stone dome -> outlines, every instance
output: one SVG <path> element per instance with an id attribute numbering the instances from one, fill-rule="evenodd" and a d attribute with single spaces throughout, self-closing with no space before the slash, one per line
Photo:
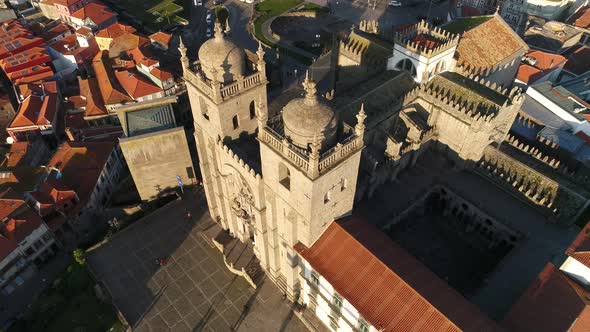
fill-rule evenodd
<path id="1" fill-rule="evenodd" d="M 224 36 L 220 23 L 216 21 L 215 26 L 215 34 L 214 38 L 210 39 L 203 43 L 198 52 L 198 57 L 202 69 L 206 77 L 211 80 L 215 77 L 220 82 L 225 83 L 229 83 L 236 80 L 240 76 L 244 76 L 245 70 L 245 52 L 234 43 Z"/>
<path id="2" fill-rule="evenodd" d="M 287 103 L 283 109 L 282 115 L 285 135 L 290 138 L 293 143 L 302 148 L 307 148 L 313 141 L 315 136 L 322 141 L 322 148 L 333 144 L 336 137 L 338 122 L 336 116 L 331 107 L 320 102 L 316 94 L 315 82 L 311 81 L 307 76 L 303 84 L 306 92 L 306 96 L 302 98 L 296 98 Z"/>

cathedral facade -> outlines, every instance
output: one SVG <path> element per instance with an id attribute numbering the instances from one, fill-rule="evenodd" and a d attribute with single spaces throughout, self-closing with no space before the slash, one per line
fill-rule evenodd
<path id="1" fill-rule="evenodd" d="M 500 66 L 493 70 L 469 67 L 456 53 L 462 47 L 459 35 L 421 23 L 395 37 L 388 59 L 371 61 L 372 65 L 384 66 L 372 90 L 366 93 L 358 89 L 359 96 L 340 96 L 331 91 L 327 100 L 319 94 L 314 80 L 306 74 L 302 93 L 284 104 L 279 112 L 270 112 L 267 97 L 267 77 L 262 46 L 254 55 L 241 49 L 226 37 L 220 25 L 216 24 L 214 37 L 200 46 L 197 62 L 190 62 L 181 42 L 181 59 L 195 125 L 195 134 L 202 178 L 210 214 L 231 236 L 253 244 L 255 254 L 266 273 L 293 301 L 302 301 L 301 291 L 307 281 L 302 272 L 301 248 L 311 248 L 330 226 L 333 221 L 351 214 L 356 200 L 369 196 L 382 184 L 396 179 L 399 173 L 413 165 L 419 156 L 433 146 L 447 151 L 463 161 L 478 162 L 489 146 L 504 141 L 523 101 L 520 91 L 491 76 Z M 343 40 L 339 51 L 359 58 L 350 57 L 348 65 L 367 60 L 363 50 Z M 380 80 L 384 74 L 393 77 L 384 83 Z M 523 53 L 518 43 L 514 58 Z M 384 91 L 390 85 L 392 90 Z"/>

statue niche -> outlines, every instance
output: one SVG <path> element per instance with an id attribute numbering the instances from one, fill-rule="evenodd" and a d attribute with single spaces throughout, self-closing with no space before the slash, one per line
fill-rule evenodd
<path id="1" fill-rule="evenodd" d="M 239 227 L 239 231 L 243 234 L 245 239 L 250 238 L 253 242 L 254 238 L 254 225 L 255 219 L 253 210 L 254 198 L 246 182 L 238 175 L 234 175 L 230 181 L 233 194 L 231 200 L 231 208 L 233 213 L 237 219 Z"/>

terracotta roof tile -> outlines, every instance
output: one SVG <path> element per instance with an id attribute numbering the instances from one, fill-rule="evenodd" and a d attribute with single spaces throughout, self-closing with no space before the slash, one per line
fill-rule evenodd
<path id="1" fill-rule="evenodd" d="M 56 81 L 42 81 L 44 82 L 32 83 L 20 84 L 16 86 L 17 89 L 20 95 L 23 99 L 31 95 L 40 95 L 44 93 L 54 94 L 58 93 L 58 86 Z"/>
<path id="2" fill-rule="evenodd" d="M 144 77 L 138 71 L 134 70 L 122 70 L 114 73 L 120 83 L 130 96 L 137 100 L 138 99 L 149 95 L 156 94 L 163 91 L 162 89 L 155 85 L 148 79 Z"/>
<path id="3" fill-rule="evenodd" d="M 566 61 L 566 58 L 560 55 L 545 52 L 536 50 L 532 50 L 527 53 L 526 56 L 535 60 L 534 64 L 523 62 L 519 67 L 516 78 L 522 82 L 531 84 L 538 79 L 547 75 L 554 70 L 558 68 L 563 67 Z"/>
<path id="4" fill-rule="evenodd" d="M 128 25 L 123 24 L 119 23 L 114 23 L 106 28 L 101 30 L 97 32 L 95 36 L 101 38 L 113 38 L 113 39 L 128 33 L 132 33 L 136 32 L 136 29 Z"/>
<path id="5" fill-rule="evenodd" d="M 34 211 L 30 210 L 28 211 L 8 220 L 4 226 L 2 230 L 3 235 L 7 238 L 12 240 L 17 243 L 19 243 L 32 233 L 36 229 L 41 226 L 42 222 L 41 218 Z"/>
<path id="6" fill-rule="evenodd" d="M 566 63 L 565 64 L 564 69 L 576 75 L 580 75 L 590 71 L 590 47 L 583 45 L 578 48 L 569 55 Z"/>
<path id="7" fill-rule="evenodd" d="M 16 211 L 21 208 L 25 206 L 25 202 L 21 199 L 0 199 L 0 220 L 8 217 Z"/>
<path id="8" fill-rule="evenodd" d="M 576 238 L 569 247 L 566 251 L 567 255 L 575 259 L 586 266 L 590 268 L 590 223 L 588 223 L 580 232 Z"/>
<path id="9" fill-rule="evenodd" d="M 85 104 L 84 106 L 85 110 L 84 115 L 88 117 L 101 116 L 107 115 L 109 114 L 104 104 L 98 82 L 96 78 L 83 79 L 80 77 L 78 77 L 79 83 L 80 96 L 84 98 Z"/>
<path id="10" fill-rule="evenodd" d="M 105 61 L 110 63 L 110 59 L 105 59 L 96 61 L 96 57 L 92 65 L 105 105 L 129 102 L 134 101 L 132 99 L 119 84 L 112 70 L 111 66 L 106 64 Z"/>
<path id="11" fill-rule="evenodd" d="M 52 68 L 50 66 L 43 64 L 37 65 L 27 68 L 9 73 L 8 72 L 7 76 L 12 82 L 16 83 L 22 78 L 29 76 L 35 76 L 39 74 L 46 73 L 50 73 L 52 77 L 54 73 Z"/>
<path id="12" fill-rule="evenodd" d="M 56 94 L 47 94 L 45 97 L 32 95 L 26 98 L 20 106 L 18 111 L 15 117 L 9 126 L 10 128 L 14 128 L 32 126 L 41 126 L 52 125 L 57 112 L 58 98 Z"/>
<path id="13" fill-rule="evenodd" d="M 165 81 L 169 79 L 173 78 L 173 74 L 167 71 L 165 71 L 159 68 L 160 67 L 154 67 L 150 72 L 150 74 L 157 78 L 161 81 Z"/>
<path id="14" fill-rule="evenodd" d="M 530 285 L 503 320 L 502 325 L 510 331 L 519 332 L 531 331 L 540 332 L 569 331 L 590 331 L 590 310 L 587 299 L 588 291 L 584 289 L 574 281 L 568 277 L 550 262 Z"/>
<path id="15" fill-rule="evenodd" d="M 91 2 L 71 14 L 71 16 L 82 20 L 89 19 L 97 25 L 100 25 L 116 16 L 116 14 L 110 10 L 107 6 L 97 2 Z"/>
<path id="16" fill-rule="evenodd" d="M 163 46 L 164 48 L 168 48 L 170 42 L 172 38 L 172 35 L 167 33 L 161 32 L 157 32 L 153 34 L 149 36 L 149 37 L 152 42 L 156 42 Z"/>
<path id="17" fill-rule="evenodd" d="M 60 170 L 62 174 L 62 180 L 65 185 L 76 192 L 81 202 L 82 206 L 86 204 L 111 153 L 116 143 L 108 142 L 65 142 L 59 146 L 56 152 L 48 163 L 47 167 L 54 167 Z"/>
<path id="18" fill-rule="evenodd" d="M 22 142 L 15 142 L 11 145 L 9 153 L 7 153 L 6 157 L 2 165 L 4 167 L 13 167 L 18 166 L 23 159 L 27 155 L 29 144 L 29 142 L 26 141 Z"/>
<path id="19" fill-rule="evenodd" d="M 26 84 L 31 83 L 39 83 L 47 79 L 49 79 L 53 77 L 54 73 L 51 71 L 47 71 L 41 73 L 24 77 L 18 79 L 13 83 L 16 85 Z"/>
<path id="20" fill-rule="evenodd" d="M 321 275 L 333 286 L 335 290 L 356 308 L 362 317 L 379 330 L 386 331 L 493 331 L 499 330 L 495 323 L 486 317 L 475 307 L 384 234 L 373 226 L 353 217 L 332 222 L 316 242 L 308 249 L 299 242 L 294 249 Z"/>
<path id="21" fill-rule="evenodd" d="M 586 5 L 579 8 L 577 12 L 566 22 L 568 23 L 581 28 L 586 28 L 586 29 L 590 28 L 590 5 Z"/>
<path id="22" fill-rule="evenodd" d="M 459 42 L 457 49 L 459 63 L 464 62 L 472 66 L 484 68 L 493 66 L 501 62 L 515 53 L 528 49 L 528 47 L 516 33 L 497 15 L 493 15 L 490 19 L 464 32 Z"/>

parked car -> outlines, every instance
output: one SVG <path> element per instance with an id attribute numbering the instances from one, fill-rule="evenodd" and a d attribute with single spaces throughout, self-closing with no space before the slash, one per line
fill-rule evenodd
<path id="1" fill-rule="evenodd" d="M 206 16 L 206 22 L 209 24 L 213 23 L 212 22 L 212 13 L 210 12 L 208 12 Z"/>
<path id="2" fill-rule="evenodd" d="M 206 33 L 206 37 L 209 38 L 212 36 L 212 31 L 211 27 L 207 27 Z"/>
<path id="3" fill-rule="evenodd" d="M 254 3 L 254 0 L 245 0 L 244 2 L 248 4 L 250 4 Z"/>
<path id="4" fill-rule="evenodd" d="M 398 7 L 398 6 L 402 6 L 402 5 L 401 1 L 394 0 L 390 0 L 389 2 L 389 6 Z"/>
<path id="5" fill-rule="evenodd" d="M 194 7 L 195 6 L 203 6 L 202 0 L 193 0 Z"/>

